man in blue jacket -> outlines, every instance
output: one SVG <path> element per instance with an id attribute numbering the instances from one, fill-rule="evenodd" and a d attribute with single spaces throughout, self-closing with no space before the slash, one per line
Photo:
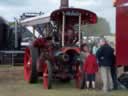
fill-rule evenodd
<path id="1" fill-rule="evenodd" d="M 96 55 L 96 56 L 98 60 L 99 65 L 100 69 L 99 67 L 101 75 L 101 76 L 103 83 L 103 88 L 102 88 L 104 92 L 111 90 L 113 86 L 112 82 L 111 73 L 111 66 L 113 65 L 114 57 L 114 49 L 110 46 L 108 45 L 106 40 L 104 39 L 100 39 L 99 43 L 100 47 L 97 52 Z"/>

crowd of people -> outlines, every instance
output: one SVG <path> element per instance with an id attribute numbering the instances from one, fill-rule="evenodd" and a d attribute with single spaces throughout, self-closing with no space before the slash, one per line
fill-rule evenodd
<path id="1" fill-rule="evenodd" d="M 83 67 L 84 73 L 85 71 L 86 82 L 86 86 L 87 90 L 89 88 L 93 88 L 93 89 L 97 87 L 95 85 L 96 77 L 97 72 L 100 72 L 100 74 L 103 84 L 102 90 L 105 92 L 110 91 L 108 90 L 118 89 L 118 83 L 116 70 L 115 61 L 115 54 L 114 50 L 108 43 L 104 38 L 103 38 L 98 41 L 97 45 L 94 45 L 91 49 L 90 47 L 87 43 L 83 44 L 82 43 L 81 50 L 81 56 Z"/>

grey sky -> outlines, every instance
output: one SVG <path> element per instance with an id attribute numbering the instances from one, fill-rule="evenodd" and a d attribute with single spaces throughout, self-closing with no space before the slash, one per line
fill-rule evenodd
<path id="1" fill-rule="evenodd" d="M 9 6 L 7 5 L 12 6 L 24 6 L 26 3 L 27 5 L 27 3 L 29 0 L 0 0 L 0 5 L 5 6 Z M 26 1 L 27 1 L 27 2 L 26 2 Z"/>
<path id="2" fill-rule="evenodd" d="M 60 4 L 60 0 L 0 0 L 0 16 L 2 16 L 8 20 L 11 21 L 15 18 L 13 17 L 18 17 L 24 12 L 37 12 L 41 11 L 47 13 L 52 11 L 58 8 L 59 8 Z M 103 17 L 106 18 L 106 19 L 109 23 L 111 27 L 111 32 L 115 32 L 115 9 L 112 4 L 112 0 L 69 0 L 70 2 L 70 6 L 75 7 L 87 9 L 97 13 L 97 14 L 99 17 Z"/>

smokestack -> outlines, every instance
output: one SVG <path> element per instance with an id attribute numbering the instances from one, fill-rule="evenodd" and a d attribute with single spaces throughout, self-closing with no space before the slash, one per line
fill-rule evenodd
<path id="1" fill-rule="evenodd" d="M 69 0 L 61 0 L 60 4 L 61 2 L 60 8 L 68 8 L 69 6 Z"/>

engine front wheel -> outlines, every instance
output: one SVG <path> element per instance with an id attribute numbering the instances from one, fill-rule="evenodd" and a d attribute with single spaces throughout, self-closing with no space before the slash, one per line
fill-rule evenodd
<path id="1" fill-rule="evenodd" d="M 47 60 L 43 66 L 43 71 L 44 69 L 43 74 L 43 85 L 45 89 L 51 89 L 52 87 L 52 67 L 50 62 L 48 61 Z"/>
<path id="2" fill-rule="evenodd" d="M 38 78 L 36 67 L 37 60 L 38 56 L 38 51 L 36 47 L 35 49 L 32 45 L 31 47 L 29 47 L 25 49 L 24 62 L 24 79 L 30 83 L 34 83 L 37 82 L 37 76 Z"/>

